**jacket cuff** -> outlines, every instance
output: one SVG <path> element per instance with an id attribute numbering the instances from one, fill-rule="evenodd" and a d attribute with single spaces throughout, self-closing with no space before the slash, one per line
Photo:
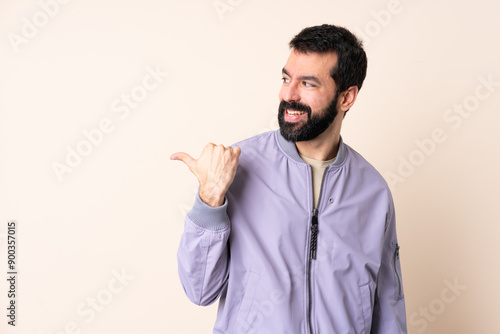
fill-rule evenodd
<path id="1" fill-rule="evenodd" d="M 212 207 L 202 201 L 198 192 L 197 194 L 192 208 L 187 214 L 188 218 L 197 225 L 201 227 L 209 230 L 216 231 L 222 230 L 228 228 L 230 224 L 229 218 L 226 211 L 227 209 L 227 200 L 228 199 L 224 198 L 224 204 L 218 207 Z"/>

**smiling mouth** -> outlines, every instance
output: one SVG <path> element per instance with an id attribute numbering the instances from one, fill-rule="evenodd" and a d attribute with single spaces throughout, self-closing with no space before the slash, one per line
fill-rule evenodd
<path id="1" fill-rule="evenodd" d="M 287 109 L 286 111 L 288 115 L 302 115 L 306 113 L 303 111 L 289 110 Z"/>

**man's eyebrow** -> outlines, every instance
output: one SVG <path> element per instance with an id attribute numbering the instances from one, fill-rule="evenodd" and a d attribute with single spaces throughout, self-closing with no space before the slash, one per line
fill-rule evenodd
<path id="1" fill-rule="evenodd" d="M 311 75 L 309 76 L 303 76 L 299 77 L 299 81 L 300 80 L 312 81 L 319 85 L 321 84 L 321 81 L 316 77 Z M 284 67 L 282 70 L 282 73 L 288 76 L 290 76 L 290 75 Z"/>

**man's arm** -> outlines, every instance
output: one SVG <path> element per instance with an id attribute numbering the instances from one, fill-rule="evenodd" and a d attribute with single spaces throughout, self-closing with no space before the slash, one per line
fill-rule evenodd
<path id="1" fill-rule="evenodd" d="M 382 260 L 377 281 L 377 286 L 375 294 L 375 302 L 371 334 L 396 334 L 407 333 L 405 305 L 399 254 L 399 247 L 397 239 L 394 206 L 391 198 L 390 208 L 387 216 L 386 229 L 384 239 L 384 247 L 382 253 Z"/>
<path id="2" fill-rule="evenodd" d="M 241 151 L 239 147 L 226 147 L 209 143 L 205 147 L 199 159 L 195 159 L 183 152 L 176 153 L 171 156 L 171 160 L 182 160 L 199 180 L 200 188 L 193 207 L 186 215 L 185 226 L 178 251 L 178 267 L 180 279 L 187 296 L 194 303 L 200 305 L 208 305 L 214 302 L 219 296 L 227 280 L 228 270 L 228 251 L 227 242 L 230 232 L 230 225 L 229 218 L 226 212 L 227 204 L 225 195 L 235 176 L 239 157 Z"/>
<path id="3" fill-rule="evenodd" d="M 227 279 L 228 267 L 228 251 L 227 242 L 230 232 L 229 219 L 226 212 L 227 202 L 219 207 L 212 207 L 204 203 L 197 195 L 193 208 L 186 214 L 184 232 L 182 236 L 177 255 L 179 276 L 186 295 L 194 304 L 205 306 L 214 302 L 218 298 Z"/>

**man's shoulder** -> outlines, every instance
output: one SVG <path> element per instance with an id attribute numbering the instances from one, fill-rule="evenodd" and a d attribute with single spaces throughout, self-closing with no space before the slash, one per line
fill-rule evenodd
<path id="1" fill-rule="evenodd" d="M 278 149 L 278 144 L 276 138 L 276 130 L 261 133 L 245 139 L 235 143 L 231 146 L 237 146 L 241 148 L 241 154 L 240 159 L 251 158 L 255 158 L 258 156 L 265 156 L 269 159 L 269 155 L 273 155 L 277 153 Z"/>
<path id="2" fill-rule="evenodd" d="M 364 174 L 366 180 L 374 184 L 378 184 L 384 188 L 388 188 L 387 183 L 379 171 L 362 155 L 350 146 L 344 143 L 347 152 L 348 158 L 348 163 L 351 170 L 356 170 L 360 173 Z"/>
<path id="3" fill-rule="evenodd" d="M 257 146 L 261 145 L 266 144 L 270 141 L 275 141 L 275 137 L 276 131 L 274 130 L 270 130 L 272 131 L 268 131 L 260 133 L 237 142 L 232 145 L 233 146 L 246 147 Z"/>

